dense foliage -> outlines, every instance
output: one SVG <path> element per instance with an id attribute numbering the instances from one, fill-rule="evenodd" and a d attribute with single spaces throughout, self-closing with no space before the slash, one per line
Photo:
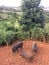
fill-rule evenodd
<path id="1" fill-rule="evenodd" d="M 15 11 L 5 11 L 1 10 L 3 11 L 0 10 L 0 45 L 4 44 L 5 42 L 8 46 L 8 44 L 12 44 L 13 41 L 16 40 L 32 39 L 35 39 L 48 42 L 49 40 L 49 12 L 43 10 L 39 5 L 41 0 L 23 0 L 22 3 L 22 7 L 21 5 L 22 11 L 23 12 L 19 12 L 19 14 Z"/>
<path id="2" fill-rule="evenodd" d="M 6 45 L 8 43 L 9 44 L 13 42 L 14 40 L 19 39 L 17 37 L 18 33 L 17 33 L 21 28 L 19 26 L 18 20 L 18 16 L 16 12 L 14 11 L 15 12 L 10 11 L 8 12 L 4 11 L 6 12 L 0 12 L 1 13 L 0 16 L 1 16 L 0 19 L 0 45 L 4 44 L 5 41 Z"/>
<path id="3" fill-rule="evenodd" d="M 44 23 L 45 17 L 44 16 L 44 12 L 42 8 L 40 7 L 39 6 L 41 0 L 23 0 L 22 3 L 22 11 L 23 13 L 20 23 L 23 27 L 23 31 L 27 32 L 28 30 L 30 37 L 32 37 L 39 38 L 37 37 L 43 38 L 40 36 L 43 36 Z"/>

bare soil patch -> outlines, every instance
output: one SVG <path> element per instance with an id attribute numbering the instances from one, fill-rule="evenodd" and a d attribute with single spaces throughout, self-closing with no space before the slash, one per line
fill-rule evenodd
<path id="1" fill-rule="evenodd" d="M 14 45 L 17 43 L 17 42 L 18 41 L 14 42 L 14 44 L 11 46 L 8 46 L 7 48 L 7 46 L 0 48 L 0 65 L 49 65 L 49 44 L 43 42 L 37 41 L 36 41 L 38 46 L 38 50 L 36 54 L 34 55 L 33 53 L 33 59 L 31 63 L 27 63 L 29 62 L 24 58 L 20 56 L 20 49 L 18 53 L 13 54 L 12 51 L 12 50 L 13 45 Z M 23 49 L 24 47 L 24 49 L 29 51 L 31 54 L 32 50 L 31 48 L 34 41 L 32 40 L 27 40 L 25 41 L 24 42 Z"/>

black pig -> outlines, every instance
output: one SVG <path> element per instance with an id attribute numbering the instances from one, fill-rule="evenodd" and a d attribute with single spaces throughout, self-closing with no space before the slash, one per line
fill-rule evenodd
<path id="1" fill-rule="evenodd" d="M 37 51 L 37 43 L 35 41 L 32 46 L 32 51 L 36 53 Z"/>
<path id="2" fill-rule="evenodd" d="M 21 50 L 21 56 L 27 59 L 30 64 L 31 61 L 33 56 L 32 55 L 29 51 Z"/>
<path id="3" fill-rule="evenodd" d="M 21 40 L 20 42 L 18 42 L 14 47 L 13 45 L 12 51 L 13 53 L 16 52 L 16 49 L 18 53 L 18 48 L 22 49 L 23 43 Z"/>

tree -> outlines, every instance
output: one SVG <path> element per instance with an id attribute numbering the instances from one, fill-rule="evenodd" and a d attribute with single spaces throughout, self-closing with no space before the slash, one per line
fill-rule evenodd
<path id="1" fill-rule="evenodd" d="M 34 27 L 37 23 L 38 24 L 41 25 L 39 27 L 43 28 L 44 26 L 44 21 L 43 8 L 42 10 L 39 6 L 41 0 L 23 0 L 22 3 L 22 8 L 23 14 L 21 19 L 20 24 L 23 25 L 23 30 L 27 31 Z"/>

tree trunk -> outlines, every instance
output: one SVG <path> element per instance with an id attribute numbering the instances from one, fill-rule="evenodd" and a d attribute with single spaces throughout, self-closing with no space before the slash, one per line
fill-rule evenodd
<path id="1" fill-rule="evenodd" d="M 9 46 L 8 41 L 7 44 L 6 42 L 7 46 Z"/>
<path id="2" fill-rule="evenodd" d="M 43 42 L 46 42 L 46 39 L 44 35 L 43 38 Z"/>

